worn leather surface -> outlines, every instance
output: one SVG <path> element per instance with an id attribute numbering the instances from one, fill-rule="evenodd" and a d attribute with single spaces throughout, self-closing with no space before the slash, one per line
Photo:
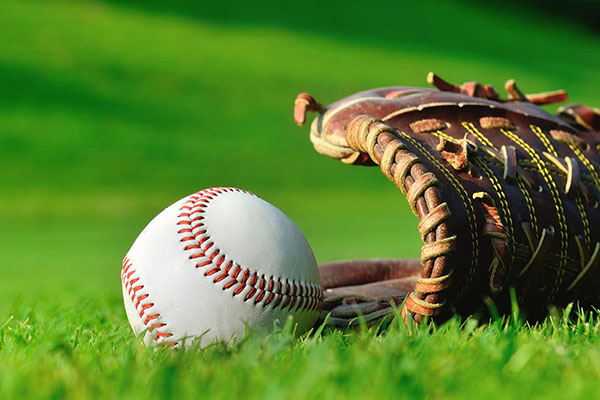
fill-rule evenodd
<path id="1" fill-rule="evenodd" d="M 458 87 L 438 80 L 435 85 L 445 90 L 408 87 L 389 87 L 360 92 L 324 107 L 307 95 L 308 110 L 319 112 L 311 126 L 311 139 L 317 152 L 353 165 L 380 165 L 384 175 L 396 185 L 422 222 L 418 229 L 424 241 L 420 263 L 395 261 L 335 264 L 321 266 L 322 285 L 332 293 L 365 295 L 374 301 L 378 295 L 404 297 L 409 280 L 399 283 L 398 278 L 414 277 L 403 312 L 418 321 L 425 315 L 444 319 L 454 312 L 467 315 L 483 308 L 485 299 L 492 299 L 502 312 L 509 306 L 509 288 L 514 287 L 521 307 L 532 317 L 543 315 L 549 304 L 560 306 L 572 301 L 598 306 L 600 277 L 600 136 L 598 132 L 599 110 L 580 105 L 562 107 L 558 115 L 550 114 L 532 102 L 546 103 L 566 98 L 564 91 L 524 96 L 512 81 L 506 82 L 510 100 L 498 100 L 495 89 L 472 82 Z M 395 281 L 391 286 L 381 283 L 390 279 Z"/>

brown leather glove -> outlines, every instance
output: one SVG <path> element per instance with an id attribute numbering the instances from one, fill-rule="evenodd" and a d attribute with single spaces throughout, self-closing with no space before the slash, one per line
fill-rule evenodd
<path id="1" fill-rule="evenodd" d="M 509 100 L 500 100 L 494 87 L 471 82 L 456 87 L 430 72 L 427 80 L 438 90 L 409 87 L 391 87 L 360 92 L 324 107 L 307 94 L 297 95 L 294 113 L 295 121 L 302 126 L 307 112 L 319 112 L 312 124 L 310 138 L 319 153 L 354 165 L 380 165 L 382 173 L 405 195 L 411 208 L 420 220 L 418 230 L 424 242 L 419 260 L 364 260 L 321 264 L 320 271 L 326 300 L 324 313 L 330 313 L 330 323 L 343 326 L 362 313 L 367 321 L 374 321 L 390 313 L 393 306 L 402 304 L 402 315 L 420 322 L 426 315 L 442 320 L 455 312 L 466 316 L 484 308 L 485 300 L 492 299 L 501 313 L 509 310 L 509 288 L 514 287 L 520 307 L 533 319 L 543 315 L 550 304 L 561 306 L 573 301 L 588 305 L 600 304 L 600 209 L 600 110 L 578 105 L 560 108 L 557 117 L 536 106 L 567 100 L 564 90 L 525 96 L 511 80 L 506 85 Z"/>

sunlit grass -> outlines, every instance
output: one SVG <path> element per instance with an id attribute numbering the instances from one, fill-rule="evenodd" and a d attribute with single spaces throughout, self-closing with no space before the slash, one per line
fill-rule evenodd
<path id="1" fill-rule="evenodd" d="M 0 325 L 0 397 L 49 398 L 55 397 L 82 398 L 101 396 L 107 398 L 169 398 L 190 397 L 213 398 L 232 397 L 255 398 L 313 398 L 336 399 L 341 397 L 380 398 L 421 398 L 425 397 L 460 398 L 584 398 L 597 396 L 597 381 L 600 377 L 600 322 L 597 314 L 570 310 L 562 315 L 556 314 L 533 326 L 511 317 L 486 322 L 470 319 L 462 322 L 454 319 L 441 326 L 428 325 L 408 327 L 396 320 L 383 326 L 345 331 L 325 329 L 321 334 L 307 334 L 295 339 L 290 323 L 265 335 L 255 333 L 229 347 L 219 344 L 203 349 L 192 348 L 188 351 L 154 350 L 143 347 L 123 322 L 120 302 L 92 298 L 75 306 L 57 308 L 41 300 L 26 307 L 10 304 L 12 312 Z"/>

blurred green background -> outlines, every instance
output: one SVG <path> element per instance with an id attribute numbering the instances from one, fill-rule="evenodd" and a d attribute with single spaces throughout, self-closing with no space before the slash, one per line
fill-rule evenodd
<path id="1" fill-rule="evenodd" d="M 531 7 L 516 11 L 517 2 L 352 2 L 288 2 L 96 1 L 64 1 L 0 0 L 0 292 L 6 298 L 27 301 L 45 299 L 62 304 L 80 302 L 82 298 L 104 298 L 120 302 L 119 263 L 138 233 L 155 214 L 176 200 L 202 188 L 225 185 L 251 190 L 285 211 L 305 233 L 319 261 L 359 257 L 410 257 L 418 255 L 421 244 L 414 219 L 400 193 L 374 168 L 350 167 L 316 154 L 308 139 L 308 127 L 296 128 L 291 116 L 295 95 L 305 90 L 326 104 L 360 90 L 389 85 L 425 85 L 425 74 L 432 70 L 454 83 L 476 80 L 501 88 L 505 80 L 513 77 L 527 93 L 566 88 L 573 101 L 599 106 L 600 41 L 597 34 L 598 5 L 580 0 L 565 13 L 551 1 L 543 12 Z"/>

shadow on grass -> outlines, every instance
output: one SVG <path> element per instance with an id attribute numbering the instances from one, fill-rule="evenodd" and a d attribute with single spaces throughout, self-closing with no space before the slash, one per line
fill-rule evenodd
<path id="1" fill-rule="evenodd" d="M 574 0 L 567 8 L 562 1 L 550 0 L 538 5 L 532 4 L 528 5 L 516 0 L 481 2 L 465 0 L 446 2 L 435 0 L 427 2 L 393 2 L 378 0 L 367 2 L 336 0 L 325 2 L 283 2 L 275 0 L 214 2 L 200 2 L 189 0 L 168 1 L 164 0 L 130 0 L 124 1 L 104 0 L 116 4 L 128 4 L 147 10 L 196 18 L 214 23 L 253 26 L 271 26 L 309 32 L 317 34 L 350 39 L 354 41 L 401 42 L 411 43 L 420 47 L 449 48 L 460 47 L 467 51 L 479 51 L 483 49 L 495 56 L 505 50 L 490 46 L 489 39 L 498 33 L 513 35 L 504 38 L 507 51 L 524 39 L 518 31 L 541 20 L 547 19 L 562 26 L 569 25 L 573 30 L 600 32 L 600 3 L 589 0 Z M 464 38 L 464 42 L 458 42 L 457 38 Z M 510 53 L 511 58 L 515 56 L 514 52 Z"/>

